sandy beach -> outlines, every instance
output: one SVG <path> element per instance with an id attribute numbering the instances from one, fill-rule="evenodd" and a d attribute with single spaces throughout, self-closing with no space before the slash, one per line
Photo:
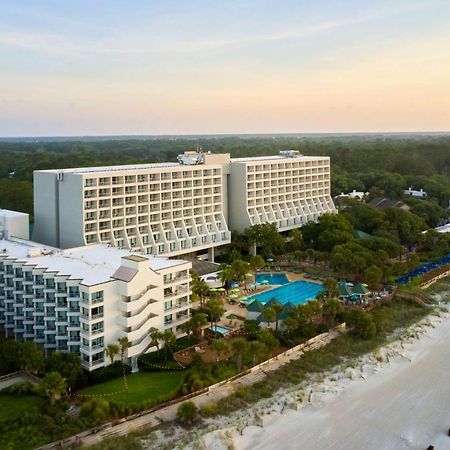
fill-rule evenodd
<path id="1" fill-rule="evenodd" d="M 333 449 L 426 449 L 431 443 L 437 449 L 450 449 L 450 438 L 447 433 L 450 425 L 450 319 L 448 314 L 441 318 L 432 318 L 432 326 L 425 331 L 418 340 L 412 339 L 399 347 L 397 343 L 386 351 L 399 353 L 388 362 L 371 367 L 370 363 L 364 364 L 349 375 L 334 382 L 327 380 L 320 385 L 312 387 L 311 403 L 296 411 L 289 409 L 282 414 L 276 413 L 265 421 L 264 427 L 251 426 L 245 429 L 241 437 L 237 432 L 233 437 L 235 448 L 245 450 L 265 449 L 269 450 L 308 449 L 324 450 Z"/>

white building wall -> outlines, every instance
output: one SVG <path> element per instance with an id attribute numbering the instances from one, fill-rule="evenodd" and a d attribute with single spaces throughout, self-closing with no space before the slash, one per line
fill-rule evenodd
<path id="1" fill-rule="evenodd" d="M 32 237 L 34 241 L 53 246 L 59 247 L 59 231 L 58 226 L 59 210 L 58 212 L 59 205 L 58 192 L 56 188 L 57 176 L 56 171 L 52 172 L 42 171 L 34 171 L 34 220 L 35 224 Z"/>
<path id="2" fill-rule="evenodd" d="M 29 239 L 29 214 L 19 212 L 2 209 L 0 209 L 0 237 L 8 239 L 8 238 L 13 237 L 21 239 Z"/>

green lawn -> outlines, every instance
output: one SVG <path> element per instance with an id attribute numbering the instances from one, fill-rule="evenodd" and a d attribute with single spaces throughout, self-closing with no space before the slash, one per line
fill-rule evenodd
<path id="1" fill-rule="evenodd" d="M 35 408 L 39 408 L 42 404 L 43 400 L 39 397 L 30 395 L 24 396 L 17 396 L 2 394 L 0 394 L 0 424 L 6 422 L 17 419 L 26 412 L 29 412 Z"/>
<path id="2" fill-rule="evenodd" d="M 161 399 L 163 401 L 175 395 L 181 387 L 184 377 L 184 371 L 162 371 L 160 372 L 143 372 L 127 375 L 128 391 L 125 391 L 124 380 L 120 378 L 112 380 L 86 388 L 80 391 L 79 394 L 89 395 L 108 394 L 118 392 L 117 394 L 105 396 L 105 400 L 121 403 L 126 405 L 135 404 L 143 404 Z"/>

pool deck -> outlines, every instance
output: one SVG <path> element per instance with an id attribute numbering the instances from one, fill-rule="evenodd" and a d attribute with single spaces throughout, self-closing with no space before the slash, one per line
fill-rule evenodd
<path id="1" fill-rule="evenodd" d="M 228 303 L 224 295 L 224 303 L 225 313 L 224 318 L 217 324 L 234 330 L 238 328 L 243 325 L 243 321 L 238 319 L 226 319 L 225 316 L 232 314 L 242 317 L 246 317 L 246 308 L 240 307 L 238 303 L 232 305 Z M 283 273 L 287 275 L 289 282 L 300 281 L 304 281 L 317 284 L 322 285 L 320 282 L 306 278 L 301 274 L 285 271 L 272 273 Z M 261 285 L 254 291 L 250 293 L 246 294 L 242 293 L 238 296 L 244 295 L 250 297 L 259 293 L 265 292 L 279 287 L 284 285 L 267 285 L 265 286 Z M 263 272 L 257 272 L 260 273 L 265 273 Z"/>

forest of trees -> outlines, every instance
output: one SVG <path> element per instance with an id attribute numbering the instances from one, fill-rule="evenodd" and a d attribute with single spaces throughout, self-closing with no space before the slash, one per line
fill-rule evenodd
<path id="1" fill-rule="evenodd" d="M 0 207 L 32 213 L 32 188 L 33 170 L 44 169 L 173 161 L 180 152 L 198 148 L 215 152 L 228 152 L 234 157 L 265 155 L 275 154 L 282 149 L 298 150 L 307 155 L 330 155 L 332 167 L 332 194 L 336 195 L 353 189 L 366 191 L 391 198 L 402 198 L 402 190 L 411 186 L 424 189 L 430 196 L 426 203 L 408 199 L 411 206 L 424 217 L 431 214 L 434 219 L 431 224 L 444 218 L 450 197 L 450 136 L 404 136 L 353 136 L 289 137 L 216 137 L 192 139 L 182 138 L 160 138 L 93 141 L 81 141 L 17 142 L 0 141 Z"/>

